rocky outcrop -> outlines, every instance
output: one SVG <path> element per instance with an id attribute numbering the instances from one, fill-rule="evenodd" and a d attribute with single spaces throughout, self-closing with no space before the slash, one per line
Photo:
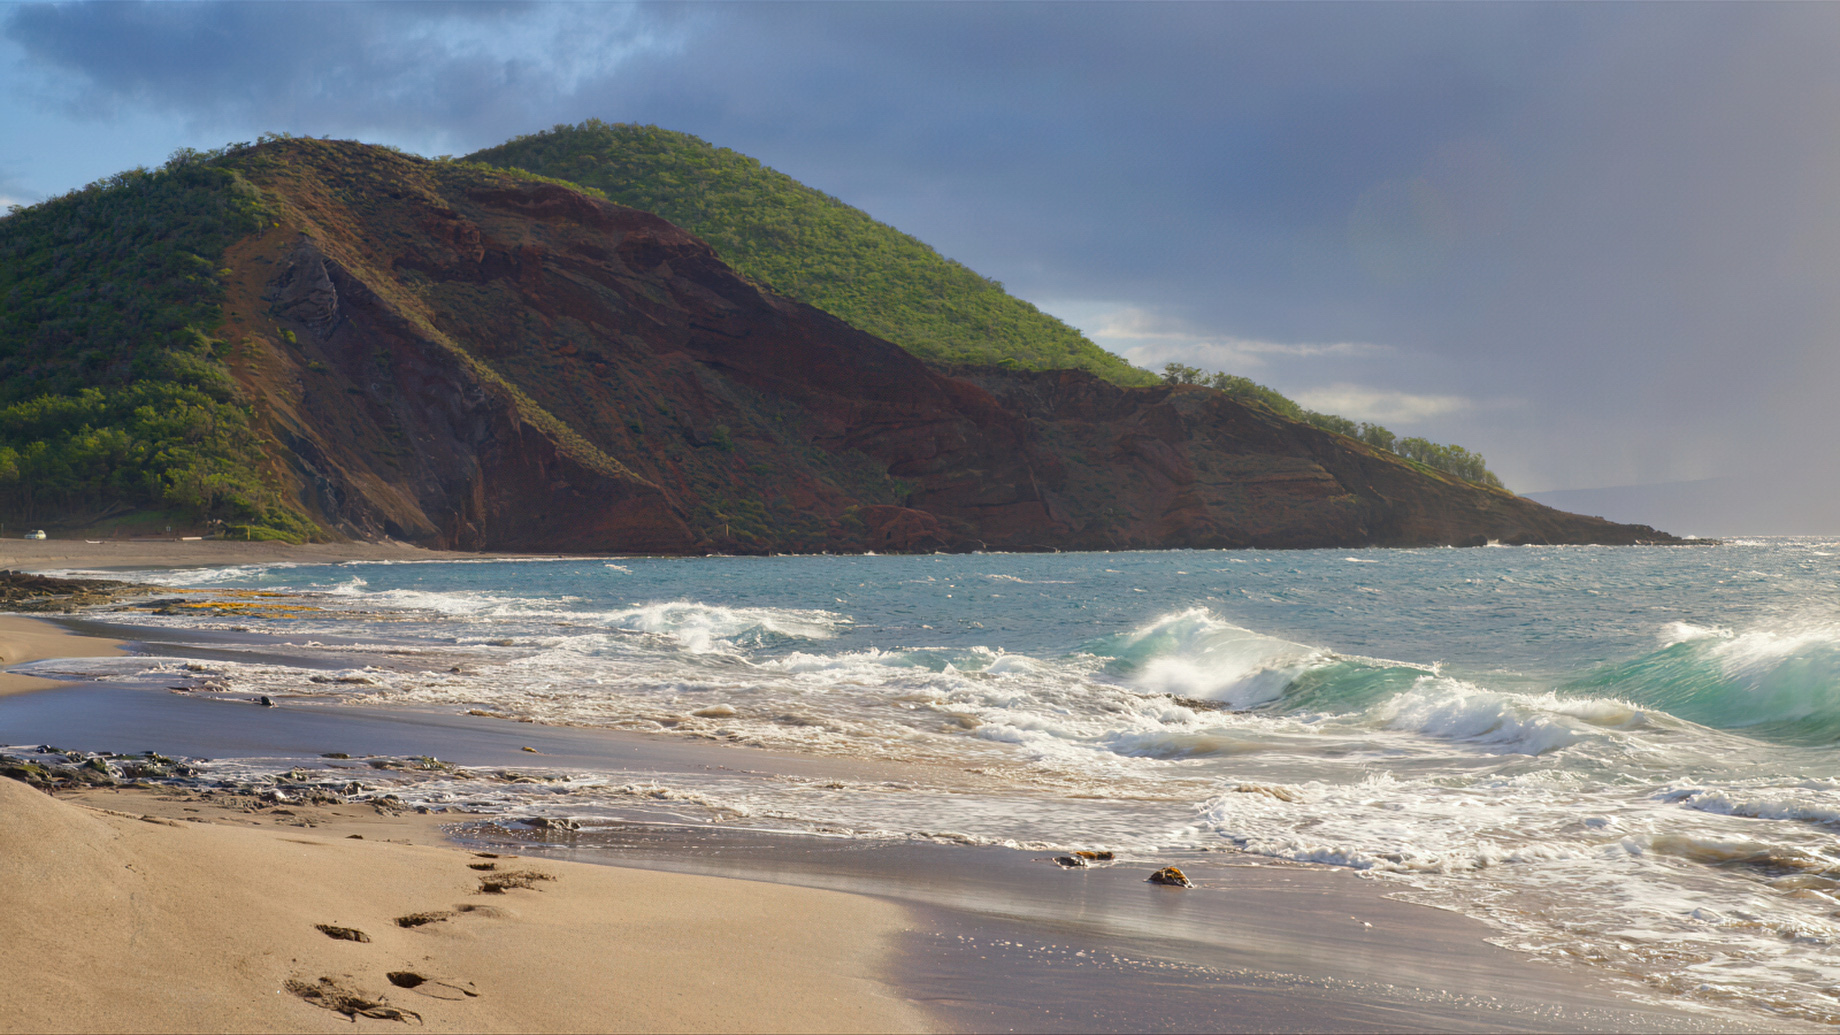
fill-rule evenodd
<path id="1" fill-rule="evenodd" d="M 1657 530 L 1560 512 L 1512 494 L 1456 479 L 1354 440 L 1235 402 L 1218 391 L 1193 386 L 1123 389 L 1077 371 L 1034 373 L 961 369 L 958 375 L 985 388 L 1008 410 L 1030 421 L 1036 449 L 1081 462 L 1061 464 L 1043 484 L 1042 497 L 1065 529 L 1064 542 L 1073 548 L 1371 545 L 1389 546 L 1668 543 L 1675 538 Z"/>
<path id="2" fill-rule="evenodd" d="M 149 585 L 99 579 L 63 578 L 0 569 L 0 609 L 11 612 L 65 612 L 112 602 L 123 596 L 137 595 L 155 587 Z M 0 665 L 9 660 L 0 652 Z"/>
<path id="3" fill-rule="evenodd" d="M 276 474 L 327 529 L 360 539 L 385 536 L 453 548 L 661 552 L 1396 545 L 1669 541 L 1655 530 L 1568 515 L 1446 476 L 1197 387 L 1122 389 L 1082 372 L 941 371 L 820 311 L 777 297 L 736 274 L 704 243 L 665 221 L 558 185 L 346 143 L 294 139 L 263 146 L 242 167 L 279 214 L 269 231 L 231 247 L 235 275 L 223 336 L 239 344 L 234 368 L 271 440 Z"/>

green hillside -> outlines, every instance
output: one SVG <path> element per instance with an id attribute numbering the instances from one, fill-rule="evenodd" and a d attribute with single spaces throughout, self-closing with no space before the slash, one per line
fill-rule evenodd
<path id="1" fill-rule="evenodd" d="M 247 535 L 297 537 L 313 530 L 278 495 L 263 471 L 263 450 L 251 427 L 251 412 L 222 360 L 230 346 L 210 335 L 221 320 L 219 266 L 227 245 L 263 225 L 264 207 L 256 191 L 212 156 L 183 151 L 162 169 L 129 171 L 0 218 L 0 518 L 20 522 L 75 515 L 99 518 L 135 510 L 165 514 L 181 522 L 221 521 Z"/>
<path id="2" fill-rule="evenodd" d="M 1099 348 L 1072 327 L 1005 292 L 1002 286 L 943 256 L 924 243 L 752 159 L 685 133 L 592 120 L 520 138 L 470 155 L 468 160 L 530 171 L 599 189 L 614 201 L 660 215 L 707 240 L 729 264 L 756 281 L 893 342 L 924 359 L 940 363 L 1012 365 L 1027 369 L 1084 369 L 1122 385 L 1154 385 L 1158 378 Z"/>

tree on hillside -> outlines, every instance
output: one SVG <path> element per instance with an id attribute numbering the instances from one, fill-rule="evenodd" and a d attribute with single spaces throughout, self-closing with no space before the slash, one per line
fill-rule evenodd
<path id="1" fill-rule="evenodd" d="M 1278 392 L 1241 376 L 1206 370 L 1172 361 L 1164 366 L 1163 380 L 1169 384 L 1197 385 L 1218 390 L 1239 402 L 1263 408 L 1286 418 L 1359 440 L 1374 448 L 1386 451 L 1450 475 L 1494 488 L 1504 488 L 1500 479 L 1486 468 L 1484 458 L 1459 446 L 1438 444 L 1417 437 L 1400 439 L 1389 429 L 1374 423 L 1358 423 L 1347 418 L 1306 409 Z"/>

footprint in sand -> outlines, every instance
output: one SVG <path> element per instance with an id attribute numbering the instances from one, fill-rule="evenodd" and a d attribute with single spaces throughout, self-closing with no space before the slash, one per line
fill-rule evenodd
<path id="1" fill-rule="evenodd" d="M 311 1004 L 342 1014 L 355 1021 L 358 1016 L 420 1024 L 422 1020 L 420 1013 L 388 1005 L 382 998 L 347 986 L 329 977 L 320 977 L 316 983 L 290 978 L 284 985 L 285 990 Z"/>
<path id="2" fill-rule="evenodd" d="M 339 940 L 345 940 L 362 943 L 367 943 L 372 940 L 362 930 L 327 924 L 316 924 L 315 928 L 332 939 Z"/>
<path id="3" fill-rule="evenodd" d="M 536 883 L 556 880 L 552 874 L 529 870 L 498 872 L 481 878 L 479 893 L 499 894 L 512 889 L 527 889 L 536 890 Z"/>
<path id="4" fill-rule="evenodd" d="M 427 924 L 446 921 L 455 914 L 449 911 L 430 911 L 409 914 L 395 918 L 394 923 L 398 926 L 406 929 L 419 927 Z"/>
<path id="5" fill-rule="evenodd" d="M 478 998 L 479 992 L 455 983 L 433 979 L 412 971 L 392 971 L 385 976 L 396 987 L 414 991 L 419 994 L 433 998 L 451 1001 L 461 1001 L 468 998 Z"/>
<path id="6" fill-rule="evenodd" d="M 457 905 L 453 910 L 436 910 L 413 913 L 394 918 L 394 923 L 401 928 L 410 929 L 447 921 L 464 914 L 485 919 L 498 919 L 504 916 L 503 912 L 495 907 L 470 903 Z"/>

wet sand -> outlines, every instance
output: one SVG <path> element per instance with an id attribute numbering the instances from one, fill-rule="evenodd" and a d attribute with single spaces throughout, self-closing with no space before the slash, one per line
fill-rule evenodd
<path id="1" fill-rule="evenodd" d="M 319 913 L 289 912 L 290 931 L 350 916 L 387 924 L 393 909 L 451 909 L 472 899 L 465 859 L 438 839 L 623 882 L 680 874 L 764 883 L 652 884 L 625 899 L 614 885 L 531 928 L 517 952 L 556 959 L 591 937 L 648 946 L 679 917 L 704 916 L 732 941 L 807 937 L 815 956 L 773 954 L 787 970 L 763 984 L 707 980 L 715 965 L 672 956 L 642 1027 L 884 1026 L 957 1030 L 1597 1031 L 1743 1030 L 1742 1022 L 1643 1003 L 1592 969 L 1543 965 L 1487 943 L 1487 928 L 1460 916 L 1389 899 L 1384 882 L 1325 867 L 1259 864 L 1228 853 L 1194 853 L 1174 860 L 1198 879 L 1195 890 L 1150 887 L 1144 860 L 1069 872 L 1038 853 L 931 843 L 883 843 L 639 822 L 591 833 L 501 828 L 482 815 L 380 818 L 348 805 L 322 815 L 271 806 L 229 818 L 283 846 L 285 884 L 260 884 L 270 894 L 313 902 Z M 263 757 L 323 766 L 322 753 L 432 755 L 470 767 L 535 765 L 631 774 L 633 780 L 716 767 L 754 777 L 884 774 L 882 762 L 802 756 L 649 734 L 536 726 L 433 709 L 347 707 L 294 700 L 266 709 L 233 695 L 188 695 L 117 685 L 85 685 L 0 700 L 0 742 L 210 757 Z M 241 970 L 189 973 L 217 1004 L 266 995 L 260 1013 L 214 1023 L 192 1006 L 177 1027 L 306 1026 L 305 1016 L 345 1024 L 342 1017 L 275 991 L 284 959 L 389 993 L 391 1005 L 416 1002 L 376 983 L 378 975 L 424 954 L 467 981 L 516 961 L 437 955 L 393 932 L 369 945 L 286 943 L 254 981 Z M 574 971 L 536 969 L 500 989 L 503 997 L 623 1004 L 633 986 L 572 985 Z M 716 890 L 769 911 L 783 890 L 846 893 L 752 929 L 697 912 Z M 425 871 L 427 884 L 346 904 L 341 898 L 383 838 L 421 842 L 397 871 L 377 860 L 378 886 Z M 847 1017 L 763 997 L 762 987 L 835 978 L 851 981 Z M 100 791 L 81 796 L 121 812 L 194 820 L 198 800 L 146 791 Z M 60 957 L 58 982 L 33 994 L 122 1000 L 113 978 Z M 249 873 L 249 864 L 231 861 L 171 882 L 175 915 L 223 885 L 212 873 Z M 70 898 L 62 915 L 34 914 L 33 923 L 105 930 L 107 909 Z M 116 867 L 186 866 L 191 847 L 131 847 Z M 423 1013 L 484 1030 L 496 1023 L 476 1008 L 484 998 Z M 514 1013 L 514 1027 L 560 1031 L 579 1021 L 554 1013 Z M 59 844 L 90 844 L 61 833 L 45 842 L 39 865 L 53 867 Z M 521 902 L 553 903 L 561 882 L 515 893 Z M 177 830 L 136 820 L 105 820 L 116 833 Z M 330 836 L 361 820 L 364 843 Z M 563 925 L 591 914 L 607 925 L 594 931 Z M 375 954 L 334 974 L 329 968 L 363 950 Z M 848 944 L 843 971 L 824 952 Z M 103 1028 L 128 1014 L 89 1014 Z M 589 1028 L 624 1024 L 598 1014 Z M 851 942 L 860 923 L 872 934 Z"/>
<path id="2" fill-rule="evenodd" d="M 85 635 L 53 622 L 10 615 L 0 615 L 0 696 L 65 685 L 53 680 L 3 671 L 9 667 L 33 661 L 55 658 L 107 656 L 125 653 L 122 641 L 111 638 Z"/>
<path id="3" fill-rule="evenodd" d="M 636 825 L 624 830 L 530 834 L 508 839 L 461 828 L 462 841 L 544 857 L 612 862 L 880 895 L 909 908 L 919 920 L 904 942 L 896 979 L 945 1027 L 958 1031 L 1544 1032 L 1743 1030 L 1639 1003 L 1587 972 L 1538 965 L 1484 942 L 1488 929 L 1460 916 L 1385 898 L 1385 888 L 1345 870 L 1184 856 L 1176 860 L 1196 887 L 1178 890 L 1145 882 L 1154 865 L 1129 860 L 1082 869 L 1060 868 L 1047 853 L 928 843 L 879 844 L 729 831 Z"/>

